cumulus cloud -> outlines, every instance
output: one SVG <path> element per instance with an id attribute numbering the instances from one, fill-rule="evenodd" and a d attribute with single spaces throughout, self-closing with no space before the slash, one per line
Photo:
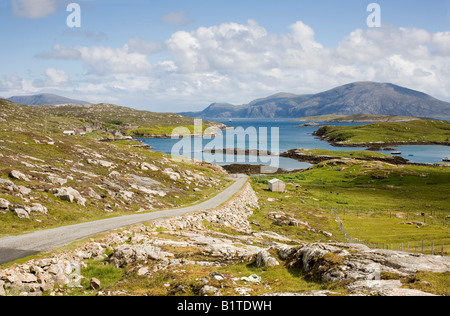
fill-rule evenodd
<path id="1" fill-rule="evenodd" d="M 0 91 L 4 92 L 5 91 L 10 91 L 19 90 L 23 88 L 23 79 L 17 76 L 11 76 L 0 79 Z"/>
<path id="2" fill-rule="evenodd" d="M 53 68 L 48 68 L 45 70 L 45 74 L 50 84 L 54 85 L 58 85 L 65 84 L 69 81 L 69 77 L 64 70 L 60 70 Z"/>
<path id="3" fill-rule="evenodd" d="M 58 0 L 12 0 L 12 9 L 14 14 L 19 17 L 24 18 L 29 18 L 33 19 L 42 18 L 54 13 L 58 7 Z"/>
<path id="4" fill-rule="evenodd" d="M 64 70 L 53 68 L 48 68 L 44 70 L 44 75 L 37 79 L 33 80 L 32 84 L 36 89 L 55 88 L 62 88 L 67 87 L 71 83 L 68 74 Z"/>
<path id="5" fill-rule="evenodd" d="M 101 46 L 64 47 L 56 44 L 51 51 L 39 54 L 39 58 L 81 61 L 91 78 L 103 78 L 97 82 L 80 82 L 80 89 L 87 93 L 101 93 L 108 97 L 121 95 L 125 96 L 130 91 L 141 92 L 140 97 L 170 103 L 198 105 L 199 109 L 209 102 L 245 103 L 254 98 L 282 91 L 297 93 L 313 93 L 355 81 L 373 81 L 390 82 L 426 92 L 442 99 L 450 99 L 450 32 L 430 32 L 422 29 L 387 26 L 370 29 L 357 29 L 341 40 L 336 47 L 325 47 L 316 40 L 314 29 L 300 21 L 292 24 L 285 33 L 271 33 L 255 21 L 249 20 L 247 24 L 225 23 L 209 27 L 201 27 L 189 32 L 185 31 L 174 32 L 165 42 L 152 42 L 135 36 L 122 47 L 116 48 Z M 159 61 L 150 62 L 150 55 L 163 52 Z"/>
<path id="6" fill-rule="evenodd" d="M 266 88 L 270 91 L 314 92 L 353 81 L 371 80 L 397 83 L 446 98 L 450 97 L 449 87 L 443 88 L 442 82 L 446 82 L 450 61 L 448 40 L 450 33 L 431 33 L 425 30 L 413 28 L 402 28 L 391 26 L 363 30 L 359 28 L 345 38 L 334 48 L 326 48 L 315 40 L 314 29 L 300 21 L 290 26 L 290 32 L 282 34 L 269 33 L 255 21 L 249 21 L 246 25 L 234 23 L 227 23 L 207 28 L 202 28 L 189 32 L 182 31 L 174 33 L 166 42 L 166 51 L 172 58 L 173 65 L 181 74 L 200 74 L 215 73 L 229 78 L 226 82 L 234 88 L 242 87 L 258 93 Z"/>
<path id="7" fill-rule="evenodd" d="M 134 49 L 130 49 L 129 45 L 125 44 L 122 48 L 114 48 L 102 46 L 95 46 L 89 47 L 85 46 L 67 47 L 56 45 L 53 47 L 52 51 L 43 53 L 36 55 L 37 58 L 50 59 L 75 60 L 80 60 L 88 68 L 88 72 L 99 75 L 132 73 L 139 74 L 148 74 L 152 67 L 147 58 L 147 55 L 138 52 Z"/>

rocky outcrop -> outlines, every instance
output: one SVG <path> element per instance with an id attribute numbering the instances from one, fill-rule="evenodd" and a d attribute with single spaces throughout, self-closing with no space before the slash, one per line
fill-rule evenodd
<path id="1" fill-rule="evenodd" d="M 54 195 L 64 201 L 67 201 L 71 203 L 75 201 L 78 204 L 85 207 L 86 199 L 81 196 L 80 192 L 79 192 L 71 187 L 64 187 L 62 188 L 53 189 L 52 191 Z"/>
<path id="2" fill-rule="evenodd" d="M 285 226 L 302 227 L 306 230 L 311 232 L 318 233 L 322 234 L 327 237 L 332 237 L 333 235 L 332 233 L 322 230 L 311 227 L 309 223 L 298 219 L 294 216 L 290 214 L 286 214 L 285 212 L 277 211 L 273 211 L 275 212 L 270 212 L 267 217 L 272 220 L 273 220 L 273 225 L 280 226 Z"/>
<path id="3" fill-rule="evenodd" d="M 380 280 L 382 272 L 400 277 L 411 277 L 420 271 L 442 273 L 450 271 L 450 258 L 438 256 L 427 256 L 389 250 L 371 249 L 361 244 L 305 244 L 307 245 L 282 250 L 281 256 L 285 259 L 288 266 L 301 268 L 303 272 L 307 273 L 314 279 L 326 282 L 345 281 L 349 282 L 347 288 L 350 293 L 363 293 L 373 295 L 426 295 L 428 294 L 402 288 L 403 284 L 398 280 Z"/>
<path id="4" fill-rule="evenodd" d="M 9 176 L 13 179 L 15 179 L 28 182 L 31 181 L 30 178 L 23 173 L 19 171 L 15 170 L 14 170 L 10 172 Z"/>
<path id="5" fill-rule="evenodd" d="M 7 200 L 5 199 L 0 199 L 0 210 L 8 210 L 10 205 L 12 204 Z"/>

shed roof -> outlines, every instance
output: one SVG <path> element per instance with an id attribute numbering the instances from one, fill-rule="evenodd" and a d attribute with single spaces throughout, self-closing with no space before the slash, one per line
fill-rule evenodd
<path id="1" fill-rule="evenodd" d="M 268 182 L 272 184 L 279 182 L 284 182 L 281 180 L 277 179 L 273 179 Z"/>

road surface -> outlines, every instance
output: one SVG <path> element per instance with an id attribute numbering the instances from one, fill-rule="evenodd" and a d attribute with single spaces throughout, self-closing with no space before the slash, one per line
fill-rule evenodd
<path id="1" fill-rule="evenodd" d="M 177 209 L 173 209 L 141 214 L 125 216 L 84 223 L 52 229 L 34 232 L 29 234 L 7 237 L 0 240 L 0 264 L 11 262 L 19 259 L 67 245 L 73 242 L 106 232 L 134 225 L 164 218 L 174 217 L 198 211 L 213 209 L 224 203 L 233 197 L 244 185 L 247 181 L 248 177 L 244 175 L 238 175 L 233 184 L 226 189 L 209 200 L 193 206 Z"/>

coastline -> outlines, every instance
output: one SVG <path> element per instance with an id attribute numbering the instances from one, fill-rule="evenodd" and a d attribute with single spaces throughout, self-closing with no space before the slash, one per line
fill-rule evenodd
<path id="1" fill-rule="evenodd" d="M 377 147 L 381 148 L 402 146 L 417 145 L 423 146 L 430 145 L 446 146 L 450 146 L 450 142 L 426 141 L 408 141 L 386 142 L 376 142 L 354 143 L 348 143 L 337 141 L 332 140 L 327 137 L 317 136 L 321 140 L 326 141 L 335 147 L 362 147 L 373 148 Z"/>
<path id="2" fill-rule="evenodd" d="M 230 174 L 245 174 L 249 176 L 262 175 L 275 175 L 295 173 L 303 171 L 309 169 L 286 170 L 282 168 L 276 168 L 268 166 L 262 165 L 238 164 L 232 164 L 228 165 L 223 165 L 222 168 L 226 170 Z M 265 172 L 261 172 L 264 170 Z"/>
<path id="3" fill-rule="evenodd" d="M 297 160 L 302 162 L 306 162 L 314 164 L 330 160 L 339 159 L 343 159 L 344 157 L 337 156 L 321 155 L 314 155 L 302 154 L 298 152 L 298 149 L 292 149 L 288 151 L 280 154 L 281 157 L 289 158 Z M 356 157 L 348 158 L 351 159 L 366 161 L 380 161 L 397 165 L 408 164 L 412 164 L 408 160 L 398 156 L 394 156 L 385 158 L 379 157 L 363 157 L 365 158 Z"/>
<path id="4" fill-rule="evenodd" d="M 176 139 L 176 137 L 183 138 L 209 138 L 219 136 L 219 134 L 184 134 L 180 135 L 174 134 L 176 135 L 150 135 L 140 136 L 142 135 L 137 136 L 133 136 L 134 139 L 140 139 L 138 138 L 147 139 L 172 139 L 172 138 Z"/>
<path id="5" fill-rule="evenodd" d="M 203 153 L 214 154 L 225 154 L 236 155 L 255 156 L 279 156 L 278 154 L 268 151 L 258 150 L 254 149 L 254 150 L 235 148 L 230 148 L 232 149 L 216 149 L 204 150 Z"/>

